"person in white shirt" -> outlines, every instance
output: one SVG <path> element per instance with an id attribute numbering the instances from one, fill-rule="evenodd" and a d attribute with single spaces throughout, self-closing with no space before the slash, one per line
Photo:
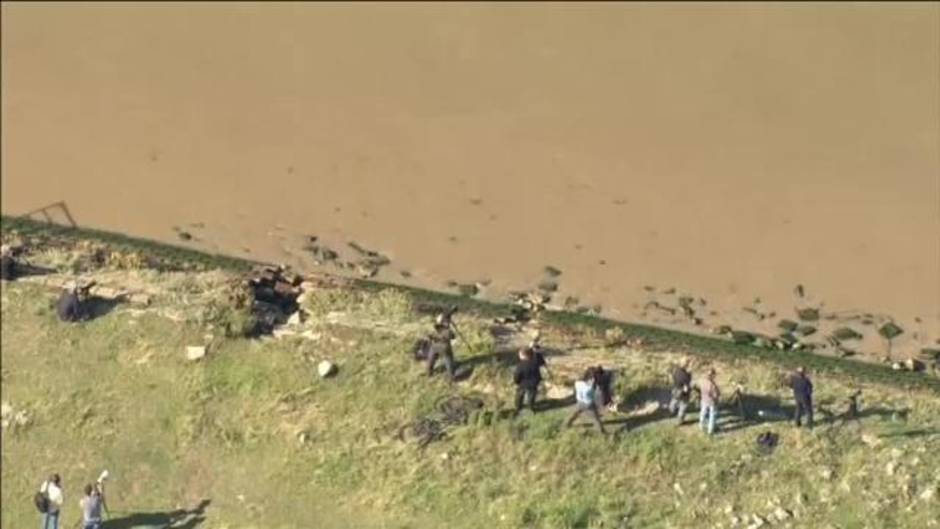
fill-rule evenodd
<path id="1" fill-rule="evenodd" d="M 607 433 L 600 418 L 595 397 L 596 387 L 595 374 L 594 369 L 588 369 L 585 373 L 582 379 L 575 382 L 576 405 L 576 409 L 566 423 L 568 427 L 571 427 L 575 421 L 582 413 L 586 412 L 590 415 L 602 434 Z"/>
<path id="2" fill-rule="evenodd" d="M 43 514 L 42 529 L 59 529 L 59 522 L 61 509 L 64 501 L 64 497 L 61 485 L 61 477 L 57 474 L 53 474 L 47 481 L 43 483 L 40 489 L 41 493 L 45 494 L 48 499 L 48 510 Z"/>

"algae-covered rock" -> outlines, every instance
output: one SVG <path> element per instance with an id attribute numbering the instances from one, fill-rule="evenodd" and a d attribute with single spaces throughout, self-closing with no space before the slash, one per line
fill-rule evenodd
<path id="1" fill-rule="evenodd" d="M 731 338 L 734 343 L 739 344 L 750 344 L 754 342 L 755 336 L 751 333 L 745 331 L 731 330 Z"/>
<path id="2" fill-rule="evenodd" d="M 800 325 L 795 332 L 800 335 L 805 337 L 813 334 L 817 332 L 816 326 L 808 325 Z"/>
<path id="3" fill-rule="evenodd" d="M 791 320 L 787 319 L 783 319 L 778 322 L 777 326 L 782 329 L 788 332 L 793 332 L 798 328 L 798 324 Z"/>
<path id="4" fill-rule="evenodd" d="M 880 327 L 878 331 L 880 335 L 886 339 L 890 340 L 902 334 L 904 330 L 899 326 L 892 322 L 888 322 Z"/>
<path id="5" fill-rule="evenodd" d="M 818 321 L 820 317 L 819 310 L 814 308 L 804 308 L 802 309 L 797 309 L 797 314 L 800 320 L 805 321 Z"/>
<path id="6" fill-rule="evenodd" d="M 832 332 L 832 336 L 838 340 L 842 341 L 847 340 L 854 340 L 861 339 L 863 336 L 859 333 L 853 329 L 848 327 L 841 327 Z"/>

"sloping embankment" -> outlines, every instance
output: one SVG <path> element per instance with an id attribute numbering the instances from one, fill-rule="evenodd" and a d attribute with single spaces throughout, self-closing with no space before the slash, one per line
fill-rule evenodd
<path id="1" fill-rule="evenodd" d="M 836 374 L 863 382 L 886 384 L 909 389 L 926 389 L 940 394 L 940 379 L 921 373 L 896 371 L 887 366 L 846 359 L 822 356 L 805 351 L 781 351 L 734 343 L 726 339 L 696 335 L 644 325 L 622 322 L 601 317 L 562 311 L 549 311 L 541 317 L 545 324 L 563 327 L 579 327 L 601 333 L 618 327 L 629 339 L 641 339 L 648 350 L 667 350 L 726 360 L 739 359 L 772 362 L 788 369 L 802 364 L 812 370 Z M 211 254 L 200 251 L 105 231 L 81 228 L 71 228 L 3 215 L 0 227 L 5 234 L 14 231 L 22 235 L 59 240 L 93 240 L 106 243 L 118 249 L 142 252 L 157 259 L 162 265 L 188 269 L 218 268 L 235 271 L 246 271 L 259 263 L 235 257 Z M 373 290 L 392 288 L 409 294 L 419 303 L 431 305 L 456 305 L 463 311 L 468 311 L 483 316 L 504 316 L 511 312 L 511 305 L 451 294 L 361 279 L 351 279 L 352 283 L 358 288 Z"/>

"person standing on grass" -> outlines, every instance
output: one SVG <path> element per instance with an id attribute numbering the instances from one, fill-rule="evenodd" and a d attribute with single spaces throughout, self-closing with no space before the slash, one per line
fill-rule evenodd
<path id="1" fill-rule="evenodd" d="M 518 416 L 524 407 L 528 407 L 534 414 L 538 387 L 542 379 L 541 370 L 545 365 L 544 356 L 530 348 L 526 347 L 519 350 L 519 363 L 516 367 L 514 374 L 514 383 L 517 385 L 514 416 Z"/>
<path id="2" fill-rule="evenodd" d="M 606 435 L 606 431 L 600 418 L 596 401 L 596 387 L 595 374 L 593 369 L 588 369 L 584 374 L 581 380 L 575 381 L 576 409 L 566 423 L 566 427 L 571 427 L 575 421 L 582 413 L 587 412 L 598 427 L 601 433 Z"/>
<path id="3" fill-rule="evenodd" d="M 671 414 L 678 414 L 678 425 L 681 426 L 684 422 L 686 412 L 690 403 L 692 387 L 692 379 L 689 370 L 691 362 L 689 358 L 684 358 L 680 364 L 676 366 L 672 373 L 672 384 L 671 399 L 668 408 Z"/>
<path id="4" fill-rule="evenodd" d="M 790 376 L 789 385 L 792 390 L 796 406 L 794 420 L 796 426 L 800 428 L 802 421 L 802 415 L 806 415 L 808 428 L 812 429 L 814 425 L 812 400 L 813 388 L 812 383 L 806 374 L 805 368 L 801 366 Z"/>
<path id="5" fill-rule="evenodd" d="M 99 482 L 95 487 L 90 484 L 85 486 L 85 496 L 80 500 L 79 504 L 82 515 L 82 529 L 101 529 L 102 517 L 102 508 L 104 502 Z"/>
<path id="6" fill-rule="evenodd" d="M 64 501 L 64 497 L 61 485 L 61 477 L 57 474 L 52 474 L 49 479 L 42 484 L 40 488 L 40 493 L 44 495 L 47 500 L 47 507 L 43 515 L 41 529 L 59 529 L 59 523 L 62 505 Z"/>
<path id="7" fill-rule="evenodd" d="M 702 430 L 707 432 L 709 436 L 714 434 L 717 417 L 717 406 L 720 395 L 720 390 L 715 380 L 716 374 L 715 369 L 710 369 L 705 380 L 699 383 L 699 387 L 701 394 L 701 407 L 699 424 Z"/>
<path id="8" fill-rule="evenodd" d="M 456 336 L 450 326 L 449 320 L 440 316 L 435 324 L 435 330 L 431 337 L 431 343 L 428 349 L 428 377 L 432 376 L 438 358 L 442 358 L 451 381 L 455 380 L 456 374 L 456 363 L 454 357 L 452 343 Z"/>

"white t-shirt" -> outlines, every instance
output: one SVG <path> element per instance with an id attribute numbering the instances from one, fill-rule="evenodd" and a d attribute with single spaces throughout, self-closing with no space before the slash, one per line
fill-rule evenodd
<path id="1" fill-rule="evenodd" d="M 42 485 L 39 492 L 45 492 L 49 499 L 49 513 L 58 513 L 64 501 L 62 489 L 50 481 L 46 481 Z"/>

